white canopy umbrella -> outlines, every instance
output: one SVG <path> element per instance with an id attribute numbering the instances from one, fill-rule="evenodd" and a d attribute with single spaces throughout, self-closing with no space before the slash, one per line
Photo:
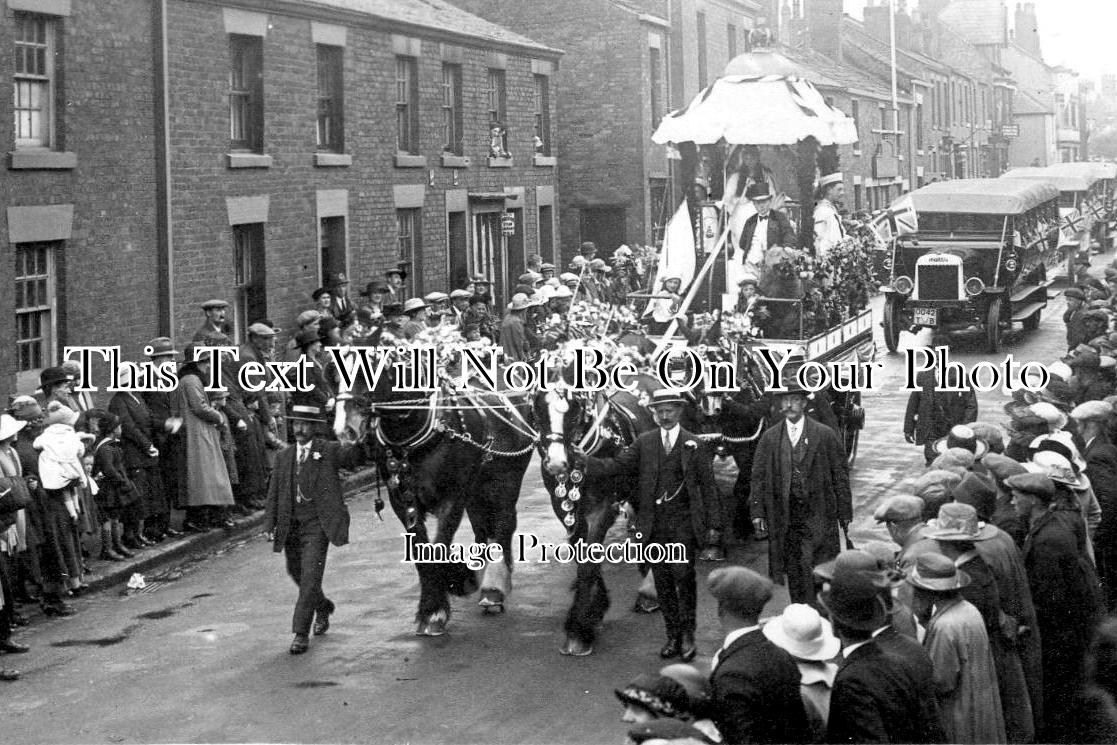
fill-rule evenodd
<path id="1" fill-rule="evenodd" d="M 855 122 L 843 112 L 829 105 L 815 86 L 802 76 L 800 68 L 778 53 L 762 50 L 739 56 L 727 66 L 725 75 L 703 90 L 684 108 L 670 113 L 662 121 L 651 139 L 658 144 L 692 142 L 701 146 L 724 142 L 734 145 L 792 145 L 808 137 L 815 137 L 821 146 L 855 143 L 858 139 Z"/>

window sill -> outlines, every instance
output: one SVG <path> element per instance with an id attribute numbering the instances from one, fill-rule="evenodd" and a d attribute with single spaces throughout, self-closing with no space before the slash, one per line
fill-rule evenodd
<path id="1" fill-rule="evenodd" d="M 533 165 L 537 167 L 555 167 L 557 164 L 557 157 L 553 156 L 534 155 L 533 160 Z"/>
<path id="2" fill-rule="evenodd" d="M 441 155 L 441 166 L 448 168 L 468 168 L 471 164 L 471 159 L 467 156 L 462 156 L 444 152 Z"/>
<path id="3" fill-rule="evenodd" d="M 854 149 L 851 154 L 854 156 L 860 157 L 862 155 L 862 151 L 858 149 Z"/>
<path id="4" fill-rule="evenodd" d="M 273 156 L 254 153 L 227 153 L 228 168 L 270 168 L 273 164 Z"/>
<path id="5" fill-rule="evenodd" d="M 10 157 L 10 169 L 15 170 L 71 170 L 77 168 L 77 153 L 42 150 L 17 150 L 9 153 Z"/>
<path id="6" fill-rule="evenodd" d="M 491 157 L 487 159 L 489 168 L 509 168 L 513 167 L 514 163 L 513 159 L 510 157 L 506 158 L 502 157 L 497 158 Z"/>
<path id="7" fill-rule="evenodd" d="M 397 153 L 395 157 L 395 167 L 400 168 L 425 168 L 427 165 L 427 159 L 425 156 L 406 153 Z"/>
<path id="8" fill-rule="evenodd" d="M 346 167 L 351 166 L 353 162 L 353 158 L 352 154 L 320 152 L 315 154 L 315 166 L 320 167 Z"/>

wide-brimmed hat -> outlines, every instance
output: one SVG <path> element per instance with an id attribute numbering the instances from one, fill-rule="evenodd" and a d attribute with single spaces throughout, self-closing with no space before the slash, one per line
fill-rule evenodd
<path id="1" fill-rule="evenodd" d="M 816 578 L 830 583 L 837 574 L 865 573 L 872 576 L 873 580 L 880 589 L 887 585 L 887 578 L 885 574 L 887 567 L 882 564 L 877 557 L 865 551 L 858 549 L 850 549 L 840 552 L 838 556 L 814 567 L 813 573 Z"/>
<path id="2" fill-rule="evenodd" d="M 685 405 L 687 402 L 680 392 L 667 388 L 663 388 L 653 392 L 649 401 L 647 407 L 654 410 L 657 406 L 670 404 Z"/>
<path id="3" fill-rule="evenodd" d="M 940 507 L 937 519 L 928 524 L 929 531 L 925 536 L 938 541 L 959 542 L 974 542 L 988 540 L 997 534 L 993 526 L 979 521 L 976 509 L 969 504 L 958 502 L 949 502 Z"/>
<path id="4" fill-rule="evenodd" d="M 970 576 L 964 571 L 957 568 L 952 560 L 940 553 L 934 552 L 928 552 L 919 555 L 907 575 L 907 581 L 914 586 L 932 592 L 941 592 L 958 590 L 969 585 L 971 581 Z"/>
<path id="5" fill-rule="evenodd" d="M 645 673 L 639 675 L 622 689 L 616 689 L 615 694 L 623 704 L 640 706 L 658 716 L 676 717 L 689 711 L 689 698 L 684 687 L 678 681 L 663 675 Z"/>
<path id="6" fill-rule="evenodd" d="M 410 298 L 403 304 L 403 312 L 407 313 L 429 307 L 427 303 L 421 298 Z"/>
<path id="7" fill-rule="evenodd" d="M 1029 444 L 1029 452 L 1033 453 L 1047 450 L 1057 453 L 1070 461 L 1077 474 L 1087 470 L 1087 463 L 1082 457 L 1071 433 L 1063 430 L 1057 432 L 1036 437 Z"/>
<path id="8" fill-rule="evenodd" d="M 765 636 L 774 644 L 798 659 L 820 661 L 832 659 L 840 651 L 840 641 L 834 636 L 830 623 L 821 617 L 817 610 L 808 605 L 795 603 L 787 606 L 779 616 L 768 621 L 762 629 Z"/>
<path id="9" fill-rule="evenodd" d="M 1032 457 L 1031 463 L 1037 467 L 1053 481 L 1058 484 L 1063 484 L 1073 489 L 1081 490 L 1087 488 L 1087 483 L 1080 475 L 1076 473 L 1070 460 L 1060 453 L 1050 450 L 1039 450 Z"/>
<path id="10" fill-rule="evenodd" d="M 0 414 L 0 442 L 13 437 L 27 425 L 26 421 L 19 420 L 8 414 Z"/>
<path id="11" fill-rule="evenodd" d="M 312 294 L 312 298 L 314 301 L 318 301 L 322 295 L 331 294 L 331 289 L 326 287 L 318 287 Z"/>
<path id="12" fill-rule="evenodd" d="M 945 453 L 948 449 L 957 447 L 968 450 L 974 453 L 975 460 L 983 457 L 988 451 L 988 444 L 977 437 L 976 433 L 969 427 L 965 425 L 955 425 L 945 437 L 940 438 L 933 443 L 933 448 L 935 452 L 940 454 Z"/>
<path id="13" fill-rule="evenodd" d="M 512 298 L 510 303 L 507 306 L 507 310 L 514 311 L 523 310 L 534 305 L 533 300 L 527 295 L 523 293 L 516 293 Z"/>
<path id="14" fill-rule="evenodd" d="M 40 387 L 44 390 L 50 386 L 66 382 L 73 382 L 75 377 L 60 366 L 58 367 L 48 367 L 41 371 L 40 376 Z"/>

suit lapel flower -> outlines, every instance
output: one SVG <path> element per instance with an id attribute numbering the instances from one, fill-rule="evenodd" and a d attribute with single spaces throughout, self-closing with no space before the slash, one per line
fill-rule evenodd
<path id="1" fill-rule="evenodd" d="M 322 456 L 321 452 L 317 451 L 313 451 L 311 454 L 312 459 L 316 461 L 320 460 Z"/>

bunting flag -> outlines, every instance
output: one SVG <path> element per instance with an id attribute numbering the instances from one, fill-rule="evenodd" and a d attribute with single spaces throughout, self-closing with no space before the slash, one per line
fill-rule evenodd
<path id="1" fill-rule="evenodd" d="M 1075 240 L 1078 234 L 1085 229 L 1086 223 L 1086 219 L 1078 210 L 1074 210 L 1063 217 L 1061 224 L 1061 229 L 1066 241 L 1071 241 Z"/>
<path id="2" fill-rule="evenodd" d="M 685 291 L 694 277 L 696 266 L 696 257 L 695 236 L 685 199 L 665 227 L 663 245 L 660 251 L 656 276 L 651 292 L 658 293 L 663 289 L 663 279 L 674 276 L 682 280 L 681 291 Z M 644 315 L 651 313 L 656 306 L 656 300 L 649 303 Z"/>
<path id="3" fill-rule="evenodd" d="M 912 235 L 918 233 L 918 218 L 912 197 L 909 193 L 903 195 L 893 202 L 888 211 L 892 219 L 895 236 Z"/>
<path id="4" fill-rule="evenodd" d="M 1102 221 L 1105 211 L 1103 205 L 1095 201 L 1090 201 L 1088 204 L 1088 209 L 1090 214 L 1094 221 Z"/>
<path id="5" fill-rule="evenodd" d="M 893 229 L 891 213 L 885 209 L 871 219 L 870 226 L 880 243 L 889 246 L 895 237 Z"/>

